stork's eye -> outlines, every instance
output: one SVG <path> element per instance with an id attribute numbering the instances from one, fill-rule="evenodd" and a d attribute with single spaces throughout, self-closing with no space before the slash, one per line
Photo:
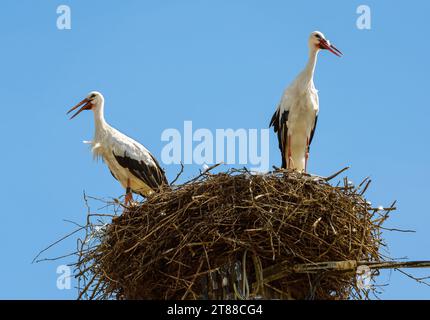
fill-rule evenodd
<path id="1" fill-rule="evenodd" d="M 317 39 L 321 39 L 321 36 L 319 34 L 315 34 L 315 36 Z"/>

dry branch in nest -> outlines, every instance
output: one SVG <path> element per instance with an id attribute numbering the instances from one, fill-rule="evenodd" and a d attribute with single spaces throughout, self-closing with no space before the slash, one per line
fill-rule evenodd
<path id="1" fill-rule="evenodd" d="M 366 297 L 368 290 L 361 289 L 356 280 L 356 267 L 361 264 L 377 264 L 383 262 L 379 250 L 383 244 L 380 235 L 381 227 L 394 205 L 382 211 L 374 208 L 364 199 L 363 194 L 368 185 L 368 179 L 355 188 L 345 177 L 342 185 L 333 186 L 323 178 L 282 170 L 264 174 L 253 174 L 243 169 L 215 174 L 205 172 L 191 181 L 154 194 L 140 204 L 126 209 L 109 224 L 97 229 L 89 222 L 86 239 L 80 242 L 79 259 L 76 266 L 80 287 L 80 298 L 99 299 L 243 299 L 270 298 L 293 299 L 341 299 Z"/>

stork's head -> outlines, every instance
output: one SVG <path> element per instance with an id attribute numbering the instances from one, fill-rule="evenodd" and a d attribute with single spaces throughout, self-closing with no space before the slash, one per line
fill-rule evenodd
<path id="1" fill-rule="evenodd" d="M 103 105 L 104 99 L 103 95 L 97 91 L 93 91 L 88 94 L 86 98 L 81 101 L 67 112 L 67 114 L 80 107 L 82 107 L 69 119 L 72 119 L 78 115 L 78 114 L 84 110 L 91 110 L 95 111 Z"/>
<path id="2" fill-rule="evenodd" d="M 333 45 L 325 38 L 324 34 L 318 31 L 313 31 L 315 32 L 312 32 L 309 38 L 309 46 L 312 51 L 312 49 L 321 50 L 327 50 L 340 57 L 343 53 L 339 50 Z"/>

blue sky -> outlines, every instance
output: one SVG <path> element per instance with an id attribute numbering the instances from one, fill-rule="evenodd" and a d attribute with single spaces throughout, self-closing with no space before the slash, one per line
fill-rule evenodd
<path id="1" fill-rule="evenodd" d="M 86 211 L 82 196 L 83 192 L 96 197 L 118 197 L 124 192 L 103 164 L 95 162 L 82 140 L 91 140 L 93 133 L 93 118 L 87 111 L 71 123 L 64 113 L 91 90 L 102 91 L 106 100 L 106 118 L 111 124 L 143 143 L 159 158 L 164 143 L 159 137 L 166 128 L 182 129 L 184 120 L 192 120 L 194 128 L 266 128 L 284 89 L 306 63 L 308 34 L 314 30 L 321 30 L 345 55 L 340 59 L 326 52 L 320 53 L 314 82 L 320 93 L 320 116 L 311 154 L 310 171 L 325 176 L 347 165 L 352 165 L 348 175 L 355 182 L 369 175 L 374 181 L 367 197 L 376 205 L 387 205 L 398 199 L 398 210 L 392 214 L 387 226 L 416 230 L 416 233 L 384 233 L 392 256 L 420 260 L 430 259 L 428 229 L 430 221 L 429 210 L 425 200 L 430 194 L 429 176 L 428 120 L 430 113 L 427 100 L 429 64 L 426 54 L 430 48 L 427 28 L 430 3 L 423 1 L 402 2 L 384 1 L 254 1 L 250 0 L 186 1 L 53 1 L 7 0 L 0 3 L 1 72 L 0 77 L 2 155 L 0 162 L 2 168 L 0 242 L 2 257 L 0 267 L 0 298 L 76 299 L 76 290 L 57 290 L 57 266 L 72 260 L 30 264 L 38 251 L 75 228 L 63 219 L 84 223 Z M 384 285 L 381 299 L 426 299 L 430 297 L 430 288 L 416 283 L 397 272 L 383 272 L 377 282 Z M 63 3 L 72 9 L 72 30 L 56 29 L 57 7 Z M 367 4 L 372 10 L 372 30 L 358 30 L 356 8 L 361 4 Z M 280 165 L 276 136 L 270 133 L 270 165 Z M 74 248 L 75 240 L 71 239 L 48 252 L 48 257 L 64 254 Z M 164 166 L 170 181 L 176 175 L 178 165 Z M 188 165 L 183 180 L 198 172 L 199 165 Z M 430 270 L 413 272 L 418 276 L 430 274 Z"/>

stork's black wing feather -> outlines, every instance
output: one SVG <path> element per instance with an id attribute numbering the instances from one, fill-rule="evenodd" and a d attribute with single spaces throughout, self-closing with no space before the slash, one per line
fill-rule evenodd
<path id="1" fill-rule="evenodd" d="M 118 180 L 112 171 L 111 169 L 110 171 L 111 175 L 118 181 Z"/>
<path id="2" fill-rule="evenodd" d="M 125 151 L 123 156 L 117 155 L 113 152 L 115 158 L 122 167 L 126 168 L 136 177 L 141 180 L 152 189 L 155 190 L 159 188 L 163 184 L 168 184 L 167 180 L 165 176 L 164 172 L 159 165 L 156 159 L 150 154 L 153 163 L 147 163 L 132 158 L 127 155 Z"/>
<path id="3" fill-rule="evenodd" d="M 159 164 L 156 158 L 151 154 L 150 155 L 157 169 L 157 173 L 158 177 L 157 176 L 157 181 L 159 181 L 159 184 L 163 184 L 168 185 L 168 182 L 164 171 Z"/>
<path id="4" fill-rule="evenodd" d="M 272 117 L 269 127 L 273 126 L 274 128 L 274 132 L 277 133 L 278 138 L 279 148 L 281 152 L 282 162 L 282 168 L 286 168 L 287 166 L 287 162 L 285 158 L 285 148 L 288 141 L 288 128 L 287 123 L 288 119 L 289 111 L 283 111 L 281 115 L 280 112 L 280 108 L 278 108 Z"/>
<path id="5" fill-rule="evenodd" d="M 314 126 L 313 127 L 310 135 L 309 146 L 311 145 L 314 135 L 316 128 L 318 117 L 318 113 L 315 118 Z"/>

